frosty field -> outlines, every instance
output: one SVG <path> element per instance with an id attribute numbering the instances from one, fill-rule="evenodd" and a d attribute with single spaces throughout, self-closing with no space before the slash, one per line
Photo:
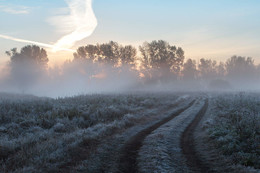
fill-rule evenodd
<path id="1" fill-rule="evenodd" d="M 254 93 L 243 93 L 166 93 L 81 95 L 73 97 L 51 99 L 25 95 L 17 95 L 4 93 L 0 93 L 0 172 L 148 172 L 260 172 L 260 94 Z"/>
<path id="2" fill-rule="evenodd" d="M 260 173 L 260 17 L 260 0 L 217 0 L 213 1 L 147 0 L 109 0 L 0 0 L 0 173 Z"/>

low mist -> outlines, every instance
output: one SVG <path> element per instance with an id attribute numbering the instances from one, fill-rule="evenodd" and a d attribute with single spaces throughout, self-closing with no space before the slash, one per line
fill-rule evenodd
<path id="1" fill-rule="evenodd" d="M 184 50 L 159 39 L 159 41 L 146 42 L 137 49 L 130 45 L 124 46 L 112 41 L 108 43 L 84 46 L 77 49 L 73 60 L 64 62 L 62 65 L 52 67 L 48 66 L 49 57 L 44 49 L 37 46 L 26 46 L 22 48 L 20 52 L 16 49 L 6 52 L 10 57 L 10 61 L 1 69 L 0 82 L 0 91 L 35 95 L 49 97 L 63 97 L 84 94 L 138 92 L 165 92 L 188 91 L 259 91 L 260 77 L 260 66 L 255 64 L 253 58 L 238 56 L 233 56 L 224 62 L 218 62 L 208 59 L 201 58 L 198 62 L 184 57 Z"/>

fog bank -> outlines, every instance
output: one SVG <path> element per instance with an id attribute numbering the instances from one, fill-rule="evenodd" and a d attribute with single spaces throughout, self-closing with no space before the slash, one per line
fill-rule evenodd
<path id="1" fill-rule="evenodd" d="M 124 46 L 112 41 L 108 43 L 87 46 L 78 48 L 73 60 L 64 62 L 61 66 L 48 67 L 48 60 L 47 52 L 43 49 L 37 46 L 25 46 L 19 53 L 16 48 L 6 53 L 10 56 L 10 61 L 2 66 L 0 78 L 0 92 L 10 92 L 28 94 L 51 97 L 63 97 L 84 94 L 140 92 L 167 92 L 190 91 L 259 91 L 260 81 L 260 66 L 255 64 L 253 58 L 238 56 L 233 56 L 224 62 L 217 62 L 210 59 L 201 58 L 198 62 L 191 59 L 185 59 L 183 50 L 174 46 L 169 45 L 169 43 L 160 40 L 149 43 L 145 42 L 139 49 L 139 55 L 137 49 L 130 45 Z"/>

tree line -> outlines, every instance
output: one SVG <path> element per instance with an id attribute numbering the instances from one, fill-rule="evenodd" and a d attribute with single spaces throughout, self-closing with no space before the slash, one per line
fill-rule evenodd
<path id="1" fill-rule="evenodd" d="M 224 62 L 218 62 L 214 60 L 202 58 L 198 61 L 190 59 L 185 59 L 185 54 L 183 49 L 170 44 L 168 42 L 161 40 L 157 41 L 145 42 L 137 48 L 131 45 L 123 45 L 113 41 L 107 43 L 83 46 L 78 48 L 76 52 L 73 54 L 74 58 L 70 63 L 83 61 L 89 64 L 98 64 L 101 66 L 110 66 L 115 70 L 121 71 L 123 68 L 136 74 L 136 77 L 143 81 L 145 83 L 165 83 L 177 81 L 197 81 L 209 83 L 217 80 L 222 81 L 229 81 L 236 82 L 240 81 L 253 82 L 259 81 L 260 71 L 260 65 L 255 65 L 253 57 L 233 56 L 229 58 Z M 48 56 L 46 50 L 35 45 L 29 45 L 22 48 L 19 53 L 15 48 L 5 53 L 10 56 L 11 75 L 28 76 L 29 78 L 38 77 L 35 74 L 46 71 L 48 66 Z M 30 84 L 25 80 L 22 79 L 22 82 Z"/>

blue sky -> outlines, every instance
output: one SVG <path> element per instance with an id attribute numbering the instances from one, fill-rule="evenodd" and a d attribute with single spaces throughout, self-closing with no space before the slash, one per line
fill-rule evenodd
<path id="1" fill-rule="evenodd" d="M 105 42 L 112 40 L 125 44 L 132 44 L 137 45 L 147 41 L 162 39 L 167 41 L 174 45 L 182 47 L 185 51 L 187 58 L 212 58 L 218 60 L 224 60 L 235 54 L 245 56 L 250 56 L 260 63 L 260 0 L 187 0 L 183 1 L 177 0 L 130 0 L 126 1 L 118 0 L 94 0 L 93 7 L 98 21 L 98 25 L 94 33 L 88 38 L 77 43 L 73 48 L 90 43 Z M 53 43 L 63 35 L 59 32 L 49 22 L 50 18 L 58 14 L 66 9 L 66 3 L 62 0 L 0 0 L 0 34 L 3 34 L 25 39 L 48 43 Z M 16 47 L 20 48 L 26 44 L 19 43 L 2 39 L 0 39 L 0 63 L 8 60 L 3 51 Z M 50 54 L 51 61 L 54 62 L 71 57 L 71 53 L 69 54 L 58 52 L 59 55 Z"/>

